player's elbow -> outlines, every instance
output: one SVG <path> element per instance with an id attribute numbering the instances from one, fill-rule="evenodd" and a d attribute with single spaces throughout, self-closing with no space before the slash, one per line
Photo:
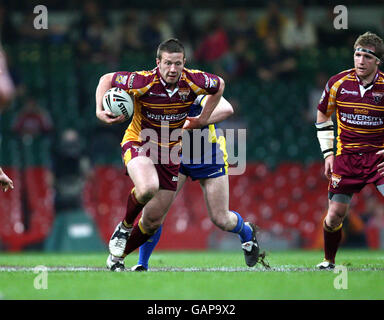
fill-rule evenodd
<path id="1" fill-rule="evenodd" d="M 222 99 L 220 102 L 220 104 L 222 111 L 226 118 L 234 114 L 234 110 L 233 107 L 229 101 L 227 101 L 223 96 Z"/>
<path id="2" fill-rule="evenodd" d="M 324 122 L 330 120 L 331 118 L 331 116 L 327 116 L 329 115 L 323 113 L 323 112 L 319 110 L 317 111 L 316 122 L 319 123 Z"/>
<path id="3" fill-rule="evenodd" d="M 228 108 L 226 109 L 225 109 L 223 113 L 224 117 L 224 119 L 226 119 L 233 115 L 234 111 L 233 108 Z"/>
<path id="4" fill-rule="evenodd" d="M 218 90 L 220 93 L 222 95 L 224 91 L 225 87 L 225 83 L 224 78 L 223 80 L 220 76 L 219 79 L 219 90 Z"/>
<path id="5" fill-rule="evenodd" d="M 228 108 L 227 106 L 226 112 L 228 116 L 228 117 L 233 115 L 234 114 L 234 110 L 231 104 L 228 103 Z"/>
<path id="6" fill-rule="evenodd" d="M 113 73 L 107 73 L 100 77 L 99 81 L 99 85 L 109 84 L 110 85 L 112 81 L 113 75 Z"/>

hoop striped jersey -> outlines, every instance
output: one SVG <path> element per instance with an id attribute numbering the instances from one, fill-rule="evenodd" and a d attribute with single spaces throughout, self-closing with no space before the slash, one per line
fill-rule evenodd
<path id="1" fill-rule="evenodd" d="M 326 85 L 325 89 L 319 103 L 318 108 L 321 112 L 329 116 L 336 111 L 337 127 L 337 150 L 336 155 L 351 153 L 361 153 L 377 151 L 384 148 L 384 74 L 380 70 L 376 74 L 373 83 L 365 88 L 360 81 L 356 74 L 355 69 L 349 69 L 338 74 L 330 78 Z"/>
<path id="2" fill-rule="evenodd" d="M 128 72 L 122 71 L 114 73 L 112 80 L 112 87 L 118 87 L 124 90 L 132 96 L 134 104 L 134 113 L 133 118 L 124 135 L 121 146 L 128 141 L 142 141 L 141 132 L 145 129 L 152 129 L 157 135 L 157 141 L 155 141 L 159 146 L 169 148 L 181 142 L 181 134 L 177 141 L 170 141 L 170 137 L 174 129 L 181 129 L 188 115 L 191 106 L 199 94 L 215 94 L 219 88 L 219 78 L 215 75 L 201 71 L 184 68 L 177 84 L 176 89 L 171 92 L 167 87 L 167 83 L 163 80 L 157 67 L 150 71 L 144 71 Z M 169 129 L 169 135 L 164 135 L 164 129 Z"/>
<path id="3" fill-rule="evenodd" d="M 183 166 L 191 170 L 195 169 L 198 170 L 205 170 L 219 168 L 223 167 L 223 173 L 227 175 L 228 169 L 228 164 L 227 160 L 228 156 L 226 149 L 226 141 L 224 136 L 221 131 L 216 128 L 215 124 L 210 124 L 200 129 L 187 130 L 189 137 L 188 142 L 185 141 L 185 136 L 183 136 L 183 144 L 181 161 Z M 193 104 L 189 113 L 189 117 L 196 117 L 201 113 L 204 99 L 206 99 L 207 95 L 200 95 Z M 201 134 L 194 135 L 193 132 L 199 130 Z M 196 139 L 200 139 L 200 141 L 196 141 Z M 200 148 L 196 148 L 196 146 L 200 146 Z"/>

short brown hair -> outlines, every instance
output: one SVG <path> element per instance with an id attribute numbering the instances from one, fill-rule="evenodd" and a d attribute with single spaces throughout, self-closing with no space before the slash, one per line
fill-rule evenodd
<path id="1" fill-rule="evenodd" d="M 162 42 L 158 47 L 157 52 L 157 58 L 161 60 L 161 56 L 162 52 L 175 53 L 183 53 L 183 54 L 185 58 L 185 50 L 183 45 L 179 40 L 175 38 L 171 38 Z"/>
<path id="2" fill-rule="evenodd" d="M 376 56 L 383 62 L 384 58 L 384 43 L 382 38 L 381 38 L 377 35 L 373 33 L 368 31 L 358 37 L 354 45 L 354 50 L 355 48 L 356 50 L 357 46 L 367 47 L 374 47 Z"/>

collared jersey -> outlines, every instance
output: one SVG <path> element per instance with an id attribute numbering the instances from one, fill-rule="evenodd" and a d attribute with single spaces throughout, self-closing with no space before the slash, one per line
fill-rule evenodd
<path id="1" fill-rule="evenodd" d="M 384 74 L 380 71 L 378 71 L 372 84 L 364 89 L 354 69 L 349 69 L 338 74 L 330 78 L 326 85 L 325 89 L 318 105 L 318 110 L 330 117 L 336 111 L 337 127 L 337 150 L 336 155 L 351 153 L 360 153 L 377 151 L 384 148 Z"/>
<path id="2" fill-rule="evenodd" d="M 184 68 L 181 75 L 176 88 L 172 93 L 167 89 L 167 85 L 161 76 L 158 67 L 150 71 L 143 71 L 129 72 L 121 71 L 114 74 L 112 80 L 112 87 L 118 87 L 126 91 L 133 98 L 134 106 L 134 112 L 132 120 L 125 132 L 121 145 L 129 141 L 142 141 L 141 132 L 145 129 L 152 129 L 152 133 L 156 135 L 157 139 L 156 143 L 162 147 L 171 147 L 181 142 L 181 137 L 176 141 L 171 141 L 172 131 L 176 129 L 181 129 L 188 115 L 191 106 L 199 94 L 215 94 L 219 88 L 219 78 L 215 75 L 201 71 Z M 164 135 L 164 129 L 169 129 L 169 133 Z M 153 135 L 151 135 L 150 140 L 154 140 Z"/>
<path id="3" fill-rule="evenodd" d="M 226 145 L 226 141 L 222 131 L 216 128 L 215 124 L 210 124 L 200 129 L 187 130 L 188 138 L 188 142 L 185 141 L 186 136 L 183 136 L 183 144 L 181 161 L 184 167 L 186 167 L 190 170 L 196 169 L 197 170 L 206 170 L 210 168 L 217 168 L 217 165 L 224 167 L 224 173 L 227 174 L 228 167 Z M 206 95 L 202 95 L 197 98 L 193 104 L 189 113 L 189 117 L 196 117 L 201 113 L 204 99 L 206 99 Z"/>

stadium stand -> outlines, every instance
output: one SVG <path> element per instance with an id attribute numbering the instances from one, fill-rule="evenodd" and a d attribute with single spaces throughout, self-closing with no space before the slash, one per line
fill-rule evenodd
<path id="1" fill-rule="evenodd" d="M 264 230 L 284 235 L 284 230 L 297 230 L 301 238 L 300 246 L 307 248 L 316 247 L 318 234 L 317 230 L 325 211 L 327 181 L 322 176 L 322 160 L 313 124 L 305 116 L 308 112 L 308 96 L 316 72 L 320 70 L 332 74 L 349 67 L 351 62 L 351 52 L 347 45 L 340 44 L 339 48 L 331 47 L 319 51 L 316 47 L 302 50 L 296 54 L 297 70 L 295 78 L 261 82 L 251 71 L 239 77 L 230 74 L 230 65 L 221 60 L 231 80 L 227 82 L 225 96 L 235 99 L 239 106 L 235 111 L 237 119 L 241 119 L 247 130 L 247 170 L 242 176 L 230 176 L 230 208 L 242 213 L 245 219 L 256 223 Z M 95 91 L 99 77 L 110 70 L 129 70 L 144 69 L 154 65 L 154 57 L 147 52 L 123 50 L 117 62 L 93 59 L 79 59 L 74 41 L 68 40 L 55 42 L 45 38 L 42 42 L 18 41 L 3 46 L 13 59 L 12 65 L 21 75 L 24 86 L 37 97 L 39 104 L 51 114 L 55 124 L 55 137 L 69 127 L 75 128 L 92 145 L 100 125 L 94 115 Z M 52 174 L 51 140 L 43 136 L 27 141 L 15 138 L 11 131 L 11 125 L 21 108 L 22 100 L 19 95 L 10 108 L 1 114 L 0 121 L 2 132 L 2 165 L 14 181 L 15 190 L 0 195 L 0 246 L 7 250 L 21 250 L 46 238 L 50 231 L 55 218 L 61 212 L 55 212 L 53 204 L 55 195 L 50 178 Z M 105 155 L 93 159 L 93 173 L 86 178 L 83 194 L 83 209 L 94 221 L 102 239 L 106 244 L 115 226 L 124 214 L 126 195 L 132 186 L 121 164 L 119 147 L 116 143 L 116 152 L 110 152 L 114 146 L 105 147 Z M 214 227 L 208 218 L 200 186 L 196 183 L 187 183 L 171 208 L 158 249 L 198 249 L 207 248 Z M 355 204 L 356 212 L 363 214 L 366 209 L 366 199 L 373 198 L 382 203 L 375 192 L 367 191 L 360 196 Z M 366 233 L 369 245 L 376 248 L 380 245 L 378 229 L 371 225 L 367 225 Z M 217 65 L 191 59 L 190 67 L 216 72 Z M 248 51 L 257 48 L 255 56 L 263 49 L 257 38 L 248 45 Z M 118 142 L 122 134 L 112 133 Z"/>

